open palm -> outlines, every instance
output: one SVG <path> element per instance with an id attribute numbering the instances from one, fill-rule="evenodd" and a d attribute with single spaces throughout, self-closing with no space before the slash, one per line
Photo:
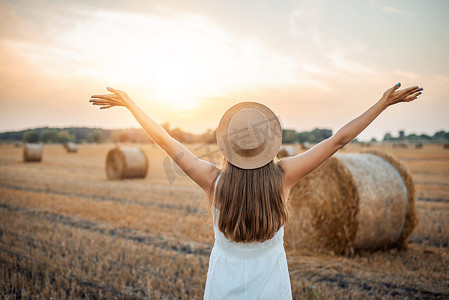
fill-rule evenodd
<path id="1" fill-rule="evenodd" d="M 92 95 L 90 100 L 89 101 L 90 103 L 91 101 L 93 105 L 101 105 L 100 109 L 105 109 L 110 108 L 116 106 L 121 106 L 128 107 L 130 100 L 129 96 L 124 92 L 123 91 L 111 88 L 107 88 L 108 91 L 112 92 L 112 94 L 108 94 Z"/>
<path id="2" fill-rule="evenodd" d="M 396 84 L 396 85 L 384 92 L 383 96 L 381 99 L 385 104 L 387 106 L 402 102 L 409 102 L 415 100 L 422 93 L 423 89 L 418 86 L 410 87 L 402 90 L 398 90 L 400 86 L 400 83 Z"/>

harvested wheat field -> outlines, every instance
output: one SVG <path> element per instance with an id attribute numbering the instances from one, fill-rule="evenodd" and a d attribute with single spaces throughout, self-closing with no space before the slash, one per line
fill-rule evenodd
<path id="1" fill-rule="evenodd" d="M 207 206 L 203 192 L 186 176 L 160 148 L 148 144 L 126 145 L 141 148 L 148 159 L 149 165 L 146 177 L 120 180 L 108 180 L 105 170 L 107 153 L 115 146 L 111 144 L 89 145 L 78 145 L 78 152 L 69 154 L 59 145 L 43 145 L 41 162 L 24 163 L 22 149 L 9 145 L 0 145 L 0 299 L 79 299 L 201 299 L 205 283 L 209 256 L 213 242 L 213 231 L 207 215 Z M 381 145 L 370 148 L 391 153 L 409 170 L 415 184 L 417 225 L 409 238 L 407 250 L 365 251 L 352 251 L 345 255 L 294 248 L 287 243 L 286 248 L 294 299 L 445 299 L 449 298 L 449 150 L 437 145 L 426 145 L 419 149 L 405 149 Z M 216 145 L 189 145 L 190 149 L 199 156 L 219 165 L 220 157 Z M 362 148 L 356 145 L 347 145 L 340 153 L 361 152 Z M 295 146 L 298 153 L 305 151 Z"/>

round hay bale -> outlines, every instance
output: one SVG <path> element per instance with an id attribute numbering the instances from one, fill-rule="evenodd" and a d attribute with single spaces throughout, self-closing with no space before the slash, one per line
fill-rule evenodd
<path id="1" fill-rule="evenodd" d="M 291 213 L 291 220 L 286 226 L 286 243 L 294 247 L 319 248 L 327 249 L 339 254 L 346 254 L 354 250 L 374 250 L 393 247 L 406 248 L 407 240 L 416 225 L 415 196 L 413 181 L 409 173 L 401 163 L 390 155 L 373 150 L 361 153 L 337 154 L 330 158 L 321 166 L 299 181 L 292 189 L 290 193 Z"/>
<path id="2" fill-rule="evenodd" d="M 401 249 L 406 249 L 407 247 L 409 237 L 418 223 L 415 204 L 416 200 L 416 195 L 414 183 L 411 175 L 408 169 L 397 159 L 392 155 L 380 151 L 374 150 L 368 150 L 364 152 L 373 154 L 382 158 L 394 167 L 397 172 L 399 173 L 406 188 L 407 196 L 407 202 L 405 220 L 403 228 L 401 235 L 394 246 L 395 246 Z"/>
<path id="3" fill-rule="evenodd" d="M 303 150 L 307 150 L 311 148 L 311 146 L 309 142 L 303 142 L 302 144 L 301 142 L 301 147 Z"/>
<path id="4" fill-rule="evenodd" d="M 281 146 L 279 151 L 277 155 L 277 158 L 281 158 L 293 156 L 297 154 L 295 148 L 292 146 Z"/>
<path id="5" fill-rule="evenodd" d="M 410 146 L 406 143 L 404 142 L 400 142 L 398 143 L 394 143 L 393 146 L 395 148 L 402 148 L 406 149 Z"/>
<path id="6" fill-rule="evenodd" d="M 70 153 L 76 153 L 78 149 L 77 148 L 77 144 L 76 144 L 72 142 L 67 142 L 69 143 L 64 143 L 63 145 L 67 152 Z"/>
<path id="7" fill-rule="evenodd" d="M 23 147 L 23 156 L 24 162 L 41 162 L 42 158 L 42 144 L 37 144 L 25 143 Z"/>
<path id="8" fill-rule="evenodd" d="M 144 152 L 140 148 L 130 147 L 116 147 L 109 151 L 106 160 L 106 172 L 108 179 L 113 180 L 117 179 L 132 178 L 145 178 L 148 170 L 148 160 Z"/>

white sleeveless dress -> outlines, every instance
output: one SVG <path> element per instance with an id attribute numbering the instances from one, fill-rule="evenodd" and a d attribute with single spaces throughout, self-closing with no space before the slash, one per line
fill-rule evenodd
<path id="1" fill-rule="evenodd" d="M 285 250 L 283 244 L 284 229 L 281 227 L 270 240 L 264 242 L 244 243 L 238 243 L 228 240 L 218 228 L 217 221 L 219 214 L 218 210 L 213 209 L 215 241 L 210 257 L 207 278 L 204 295 L 204 299 L 271 299 L 292 299 L 290 280 L 289 276 Z M 214 205 L 215 192 L 219 176 L 216 181 L 213 200 Z"/>

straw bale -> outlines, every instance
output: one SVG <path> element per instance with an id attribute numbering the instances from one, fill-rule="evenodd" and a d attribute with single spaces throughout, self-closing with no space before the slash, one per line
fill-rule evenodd
<path id="1" fill-rule="evenodd" d="M 24 162 L 41 162 L 42 158 L 42 144 L 37 144 L 25 143 L 23 146 L 23 156 Z"/>
<path id="2" fill-rule="evenodd" d="M 393 146 L 395 148 L 408 148 L 409 145 L 407 143 L 403 142 L 396 142 L 398 143 L 394 143 Z"/>
<path id="3" fill-rule="evenodd" d="M 289 222 L 285 225 L 285 241 L 289 247 L 300 248 L 318 249 L 322 248 L 329 249 L 337 253 L 346 253 L 352 246 L 357 228 L 356 217 L 359 199 L 356 185 L 352 176 L 342 162 L 335 157 L 331 157 L 321 166 L 313 171 L 293 186 L 290 192 L 290 203 L 291 209 Z"/>
<path id="4" fill-rule="evenodd" d="M 301 143 L 301 146 L 302 150 L 307 150 L 311 148 L 311 146 L 309 142 L 305 142 Z"/>
<path id="5" fill-rule="evenodd" d="M 72 142 L 67 142 L 69 143 L 64 143 L 63 145 L 65 149 L 66 149 L 68 153 L 76 153 L 78 149 L 77 150 L 77 146 L 76 144 Z"/>
<path id="6" fill-rule="evenodd" d="M 389 155 L 373 150 L 368 150 L 363 153 L 337 154 L 330 158 L 321 166 L 302 179 L 292 187 L 290 194 L 291 212 L 291 220 L 286 226 L 286 241 L 289 246 L 319 249 L 327 249 L 340 254 L 347 254 L 355 249 L 360 250 L 364 249 L 373 250 L 392 247 L 405 248 L 407 239 L 416 225 L 416 217 L 414 203 L 415 196 L 413 183 L 410 174 L 396 159 Z"/>
<path id="7" fill-rule="evenodd" d="M 400 175 L 405 185 L 407 193 L 407 208 L 405 218 L 405 222 L 402 233 L 395 246 L 401 249 L 405 249 L 407 246 L 409 237 L 418 223 L 415 204 L 416 198 L 415 186 L 410 172 L 399 160 L 392 155 L 387 153 L 376 150 L 366 150 L 365 153 L 369 153 L 373 154 L 382 158 L 392 165 Z"/>
<path id="8" fill-rule="evenodd" d="M 367 148 L 371 147 L 371 143 L 367 142 L 360 142 L 359 145 L 360 143 L 361 147 L 367 147 Z"/>
<path id="9" fill-rule="evenodd" d="M 295 148 L 292 146 L 281 146 L 279 151 L 277 155 L 277 158 L 281 158 L 293 156 L 297 154 Z"/>
<path id="10" fill-rule="evenodd" d="M 115 147 L 109 151 L 106 160 L 106 171 L 108 179 L 112 180 L 116 179 L 133 178 L 143 178 L 146 176 L 148 169 L 148 160 L 144 152 L 140 148 L 134 147 Z"/>

